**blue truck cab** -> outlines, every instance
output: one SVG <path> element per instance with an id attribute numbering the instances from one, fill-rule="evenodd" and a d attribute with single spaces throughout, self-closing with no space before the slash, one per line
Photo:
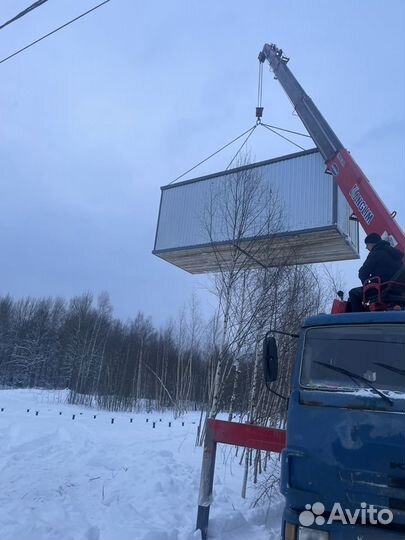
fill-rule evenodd
<path id="1" fill-rule="evenodd" d="M 405 538 L 405 311 L 351 313 L 336 315 L 319 315 L 306 319 L 299 336 L 298 351 L 288 408 L 287 443 L 282 453 L 281 489 L 286 501 L 283 517 L 282 540 L 399 540 Z"/>

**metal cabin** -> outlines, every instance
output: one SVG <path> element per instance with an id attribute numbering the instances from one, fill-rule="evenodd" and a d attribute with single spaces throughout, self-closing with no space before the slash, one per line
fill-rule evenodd
<path id="1" fill-rule="evenodd" d="M 159 214 L 153 254 L 193 274 L 213 272 L 242 265 L 252 267 L 266 266 L 272 267 L 282 264 L 306 264 L 359 258 L 358 251 L 358 223 L 350 218 L 352 211 L 330 174 L 325 174 L 325 164 L 317 148 L 243 166 L 234 169 L 162 187 Z"/>

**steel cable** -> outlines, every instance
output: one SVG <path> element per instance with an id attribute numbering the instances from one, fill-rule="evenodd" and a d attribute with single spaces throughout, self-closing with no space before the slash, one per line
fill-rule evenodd
<path id="1" fill-rule="evenodd" d="M 174 183 L 185 176 L 190 172 L 194 170 L 199 166 L 207 161 L 235 142 L 248 133 L 253 131 L 253 129 L 257 127 L 256 126 L 255 124 L 254 126 L 250 128 L 237 137 L 233 139 L 233 140 L 226 144 L 216 151 L 186 171 L 170 182 L 169 182 L 168 186 Z"/>

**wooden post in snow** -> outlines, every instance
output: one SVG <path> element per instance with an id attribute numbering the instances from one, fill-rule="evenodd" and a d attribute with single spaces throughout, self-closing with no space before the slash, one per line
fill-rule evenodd
<path id="1" fill-rule="evenodd" d="M 197 520 L 196 529 L 201 530 L 202 540 L 206 540 L 207 538 L 210 505 L 212 501 L 212 496 L 214 476 L 215 466 L 216 448 L 217 444 L 214 438 L 214 432 L 209 421 L 208 420 L 206 428 L 200 483 L 200 488 L 198 506 Z"/>

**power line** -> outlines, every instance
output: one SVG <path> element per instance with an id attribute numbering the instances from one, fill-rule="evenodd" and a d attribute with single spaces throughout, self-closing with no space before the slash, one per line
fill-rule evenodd
<path id="1" fill-rule="evenodd" d="M 112 0 L 104 0 L 104 1 L 78 16 L 41 37 L 39 38 L 8 56 L 0 60 L 0 64 L 1 64 L 12 58 L 31 47 L 62 29 L 66 27 L 85 16 L 111 1 Z"/>
<path id="2" fill-rule="evenodd" d="M 0 26 L 0 30 L 19 19 L 20 18 L 26 15 L 30 12 L 39 7 L 43 4 L 49 0 L 38 0 L 19 13 L 14 17 L 1 25 Z"/>

